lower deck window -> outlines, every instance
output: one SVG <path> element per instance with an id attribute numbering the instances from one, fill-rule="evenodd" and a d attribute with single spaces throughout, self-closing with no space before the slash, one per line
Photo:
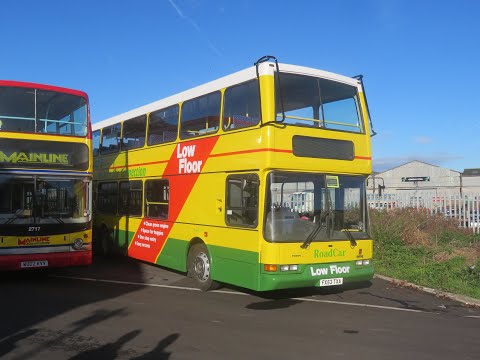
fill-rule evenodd
<path id="1" fill-rule="evenodd" d="M 141 180 L 135 180 L 133 181 L 126 181 L 120 182 L 120 196 L 119 213 L 121 214 L 133 216 L 141 216 L 142 214 L 143 189 Z"/>
<path id="2" fill-rule="evenodd" d="M 255 227 L 258 222 L 258 194 L 259 180 L 257 174 L 239 174 L 237 175 L 232 175 L 227 178 L 227 195 L 226 218 L 226 224 L 233 226 L 238 226 Z"/>
<path id="3" fill-rule="evenodd" d="M 169 202 L 169 181 L 165 179 L 156 179 L 152 180 L 147 180 L 145 183 L 145 217 L 153 218 L 166 219 L 168 218 Z"/>
<path id="4" fill-rule="evenodd" d="M 97 207 L 100 212 L 107 214 L 116 214 L 117 210 L 117 201 L 118 187 L 116 182 L 107 182 L 98 184 L 97 197 Z"/>

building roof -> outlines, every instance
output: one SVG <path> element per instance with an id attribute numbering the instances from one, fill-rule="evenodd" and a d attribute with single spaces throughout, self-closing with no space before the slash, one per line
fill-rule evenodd
<path id="1" fill-rule="evenodd" d="M 413 160 L 408 162 L 407 162 L 389 169 L 383 171 L 378 173 L 379 174 L 383 173 L 399 168 L 404 167 L 409 164 L 416 163 L 427 165 L 433 167 L 441 168 L 449 170 L 460 174 L 460 172 L 446 168 L 445 168 L 441 166 L 428 163 L 423 161 L 417 160 Z M 480 172 L 480 169 L 476 169 L 479 170 Z"/>
<path id="2" fill-rule="evenodd" d="M 480 168 L 472 168 L 470 169 L 464 169 L 464 172 L 461 174 L 464 176 L 480 176 Z"/>

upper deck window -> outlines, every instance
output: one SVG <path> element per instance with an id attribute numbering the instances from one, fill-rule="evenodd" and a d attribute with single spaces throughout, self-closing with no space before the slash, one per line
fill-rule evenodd
<path id="1" fill-rule="evenodd" d="M 176 140 L 177 136 L 178 128 L 178 119 L 179 109 L 178 105 L 177 105 L 164 109 L 158 110 L 151 113 L 149 117 L 148 128 L 148 145 L 154 145 L 169 142 Z"/>
<path id="2" fill-rule="evenodd" d="M 101 135 L 100 130 L 97 130 L 92 133 L 92 142 L 93 152 L 93 156 L 98 156 L 100 152 L 100 145 Z"/>
<path id="3" fill-rule="evenodd" d="M 357 91 L 356 87 L 346 84 L 330 80 L 308 76 L 280 73 L 280 77 L 281 89 L 278 88 L 278 81 L 275 90 L 277 121 L 282 119 L 282 102 L 286 117 L 284 123 L 289 124 L 360 133 L 364 133 L 364 127 L 361 120 Z"/>
<path id="4" fill-rule="evenodd" d="M 123 128 L 122 135 L 123 135 L 121 148 L 123 150 L 127 150 L 139 148 L 144 146 L 145 142 L 146 126 L 146 115 L 143 115 L 127 120 L 123 123 Z"/>
<path id="5" fill-rule="evenodd" d="M 260 109 L 258 80 L 254 80 L 239 85 L 228 88 L 225 92 L 224 97 L 224 104 L 223 127 L 224 130 L 231 130 L 253 126 L 258 124 L 260 119 Z"/>
<path id="6" fill-rule="evenodd" d="M 117 152 L 119 148 L 121 129 L 121 124 L 115 124 L 102 129 L 102 135 L 101 148 L 100 150 L 101 154 L 107 154 Z"/>
<path id="7" fill-rule="evenodd" d="M 86 99 L 82 97 L 58 92 L 27 88 L 2 86 L 0 89 L 0 130 L 17 132 L 36 133 L 42 133 L 75 136 L 86 136 L 88 128 L 87 119 L 87 103 Z"/>
<path id="8" fill-rule="evenodd" d="M 217 132 L 219 127 L 220 105 L 221 99 L 220 92 L 216 92 L 192 100 L 186 101 L 182 107 L 180 138 L 183 139 L 200 136 Z"/>

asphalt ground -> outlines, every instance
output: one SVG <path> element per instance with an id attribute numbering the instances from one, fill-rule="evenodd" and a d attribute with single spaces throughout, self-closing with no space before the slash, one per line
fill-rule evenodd
<path id="1" fill-rule="evenodd" d="M 96 258 L 91 267 L 16 273 L 3 273 L 0 277 L 0 359 L 162 359 L 295 359 L 299 358 L 328 359 L 346 358 L 368 359 L 480 359 L 480 309 L 413 289 L 401 287 L 381 279 L 353 287 L 306 289 L 258 293 L 227 286 L 213 292 L 201 292 L 194 288 L 192 281 L 182 274 L 126 258 Z"/>

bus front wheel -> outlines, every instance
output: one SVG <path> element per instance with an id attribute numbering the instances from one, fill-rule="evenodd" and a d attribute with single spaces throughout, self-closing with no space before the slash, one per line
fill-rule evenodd
<path id="1" fill-rule="evenodd" d="M 195 244 L 190 248 L 187 261 L 188 263 L 188 276 L 192 278 L 195 282 L 196 286 L 200 289 L 204 291 L 214 290 L 218 288 L 219 284 L 211 278 L 211 259 L 209 255 L 207 247 L 203 244 Z"/>

